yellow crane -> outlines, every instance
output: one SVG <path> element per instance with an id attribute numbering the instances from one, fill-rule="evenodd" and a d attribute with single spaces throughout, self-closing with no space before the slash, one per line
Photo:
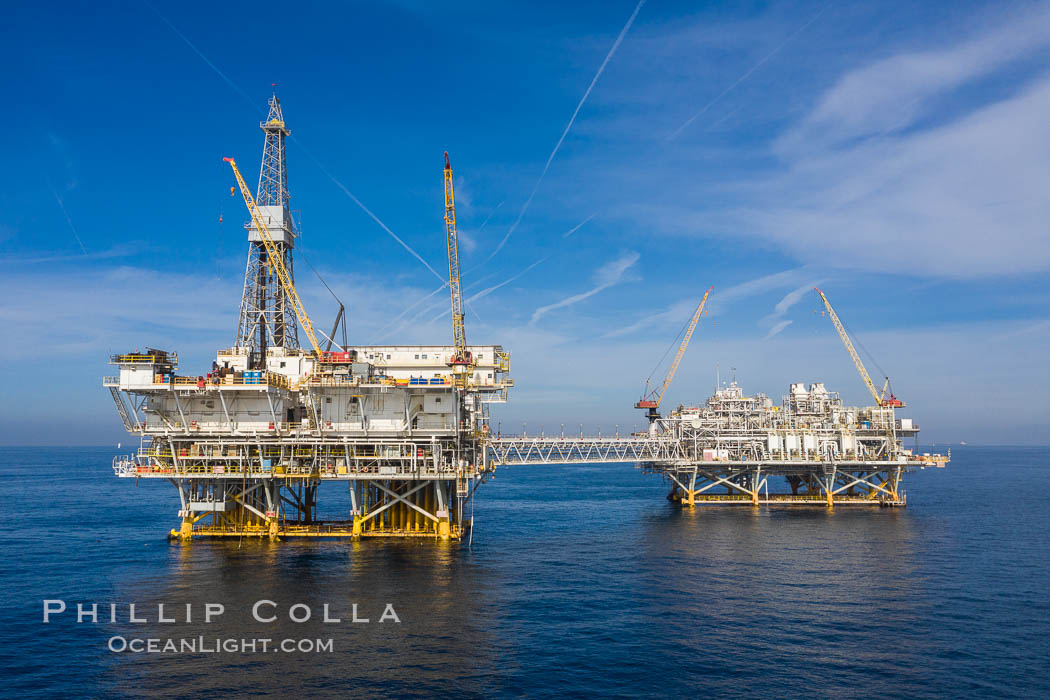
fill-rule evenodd
<path id="1" fill-rule="evenodd" d="M 272 239 L 256 203 L 246 183 L 233 158 L 223 158 L 224 161 L 229 163 L 233 171 L 242 195 L 267 252 L 268 262 L 277 274 L 279 281 L 287 296 L 301 327 L 305 332 L 316 355 L 320 357 L 322 352 L 315 335 L 312 323 L 295 288 L 291 275 L 285 266 L 284 261 Z"/>
<path id="2" fill-rule="evenodd" d="M 824 303 L 828 315 L 831 319 L 847 351 L 854 363 L 857 370 L 869 391 L 878 405 L 884 407 L 901 407 L 905 406 L 904 402 L 896 398 L 891 391 L 887 397 L 887 393 L 890 389 L 889 377 L 886 377 L 881 394 L 874 384 L 837 314 L 823 292 L 818 288 L 814 287 Z"/>
<path id="3" fill-rule="evenodd" d="M 454 353 L 450 361 L 451 365 L 469 366 L 472 359 L 466 348 L 463 305 L 461 290 L 458 251 L 458 240 L 455 213 L 453 175 L 447 150 L 444 154 L 445 160 L 444 171 L 445 217 L 449 267 L 449 282 L 451 301 Z"/>
<path id="4" fill-rule="evenodd" d="M 688 327 L 663 383 L 658 390 L 651 390 L 635 404 L 635 408 L 648 409 L 648 417 L 651 423 L 658 417 L 658 410 L 663 397 L 673 378 L 690 341 L 699 319 L 703 312 L 707 299 L 714 287 L 710 287 L 705 293 L 690 321 Z"/>

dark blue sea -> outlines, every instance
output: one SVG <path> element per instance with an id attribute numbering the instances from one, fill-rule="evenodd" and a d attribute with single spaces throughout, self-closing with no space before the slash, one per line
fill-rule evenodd
<path id="1" fill-rule="evenodd" d="M 0 577 L 4 614 L 0 635 L 3 696 L 227 696 L 249 692 L 277 696 L 601 696 L 1050 697 L 1050 509 L 1047 504 L 1048 451 L 1043 448 L 955 448 L 949 468 L 915 473 L 906 478 L 907 509 L 674 508 L 661 479 L 625 466 L 505 467 L 478 492 L 472 545 L 417 541 L 168 542 L 167 530 L 176 525 L 177 493 L 168 483 L 119 480 L 110 472 L 111 449 L 3 448 Z M 332 651 L 168 653 L 110 652 L 110 640 L 200 638 L 219 639 L 331 640 Z M 276 623 L 255 622 L 250 609 L 259 599 L 275 602 Z M 75 621 L 77 603 L 99 603 L 99 624 Z M 42 624 L 44 599 L 64 600 L 69 609 Z M 292 623 L 287 614 L 295 603 L 310 607 L 311 620 Z M 204 605 L 224 604 L 225 613 L 204 624 Z M 177 623 L 157 622 L 158 602 L 179 618 Z M 389 602 L 400 621 L 377 621 Z M 147 623 L 128 622 L 128 602 Z M 341 623 L 321 622 L 324 604 Z M 117 623 L 108 622 L 110 602 L 119 604 Z M 354 603 L 367 623 L 349 622 Z"/>

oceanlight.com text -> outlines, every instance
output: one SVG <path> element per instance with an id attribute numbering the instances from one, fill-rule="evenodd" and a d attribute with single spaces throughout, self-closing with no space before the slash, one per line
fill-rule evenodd
<path id="1" fill-rule="evenodd" d="M 219 638 L 202 636 L 177 638 L 129 638 L 117 635 L 110 638 L 107 643 L 108 650 L 113 653 L 162 654 L 251 653 L 333 653 L 334 644 L 332 639 L 289 638 L 277 640 L 270 638 Z"/>

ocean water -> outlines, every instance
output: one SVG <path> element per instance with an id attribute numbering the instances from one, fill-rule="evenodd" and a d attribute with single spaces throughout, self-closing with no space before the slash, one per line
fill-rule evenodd
<path id="1" fill-rule="evenodd" d="M 177 493 L 169 484 L 117 480 L 110 470 L 111 449 L 6 448 L 0 451 L 4 490 L 0 514 L 0 581 L 5 601 L 0 646 L 4 696 L 193 696 L 249 692 L 279 696 L 574 695 L 1020 697 L 1050 697 L 1050 513 L 1045 492 L 1050 463 L 1044 448 L 955 448 L 949 468 L 907 476 L 908 509 L 675 508 L 665 500 L 666 484 L 627 465 L 506 467 L 478 492 L 473 545 L 415 541 L 168 542 L 166 532 L 176 523 Z M 198 638 L 331 640 L 331 652 L 117 653 L 107 649 L 110 638 Z M 260 624 L 250 614 L 256 600 L 274 600 L 278 621 Z M 100 603 L 100 624 L 76 623 L 75 603 Z M 42 600 L 63 599 L 71 609 L 42 624 Z M 287 617 L 292 604 L 310 606 L 312 619 L 298 624 Z M 209 625 L 201 621 L 208 601 L 226 607 Z M 158 602 L 180 621 L 157 623 Z M 401 622 L 377 621 L 389 602 Z M 129 601 L 149 622 L 127 622 Z M 108 623 L 109 603 L 119 603 L 117 624 Z M 321 622 L 324 604 L 341 623 Z M 367 623 L 349 622 L 353 603 Z"/>

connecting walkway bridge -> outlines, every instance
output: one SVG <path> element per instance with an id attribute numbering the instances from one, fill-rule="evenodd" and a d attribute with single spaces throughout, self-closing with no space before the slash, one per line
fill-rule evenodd
<path id="1" fill-rule="evenodd" d="M 635 463 L 647 472 L 661 474 L 671 483 L 670 500 L 691 506 L 701 502 L 739 505 L 780 504 L 814 505 L 859 504 L 890 506 L 905 506 L 905 494 L 899 487 L 904 472 L 917 468 L 944 467 L 946 458 L 939 456 L 901 456 L 895 459 L 816 460 L 799 458 L 763 460 L 726 459 L 700 460 L 689 454 L 686 444 L 670 436 L 633 435 L 628 437 L 554 437 L 500 436 L 487 441 L 487 455 L 490 467 L 521 465 L 605 463 Z M 769 493 L 769 477 L 778 477 L 777 485 L 786 483 L 791 493 Z"/>
<path id="2" fill-rule="evenodd" d="M 623 437 L 536 437 L 502 436 L 487 441 L 489 461 L 493 465 L 608 463 L 676 463 L 682 461 L 681 442 L 668 438 L 646 436 Z"/>

